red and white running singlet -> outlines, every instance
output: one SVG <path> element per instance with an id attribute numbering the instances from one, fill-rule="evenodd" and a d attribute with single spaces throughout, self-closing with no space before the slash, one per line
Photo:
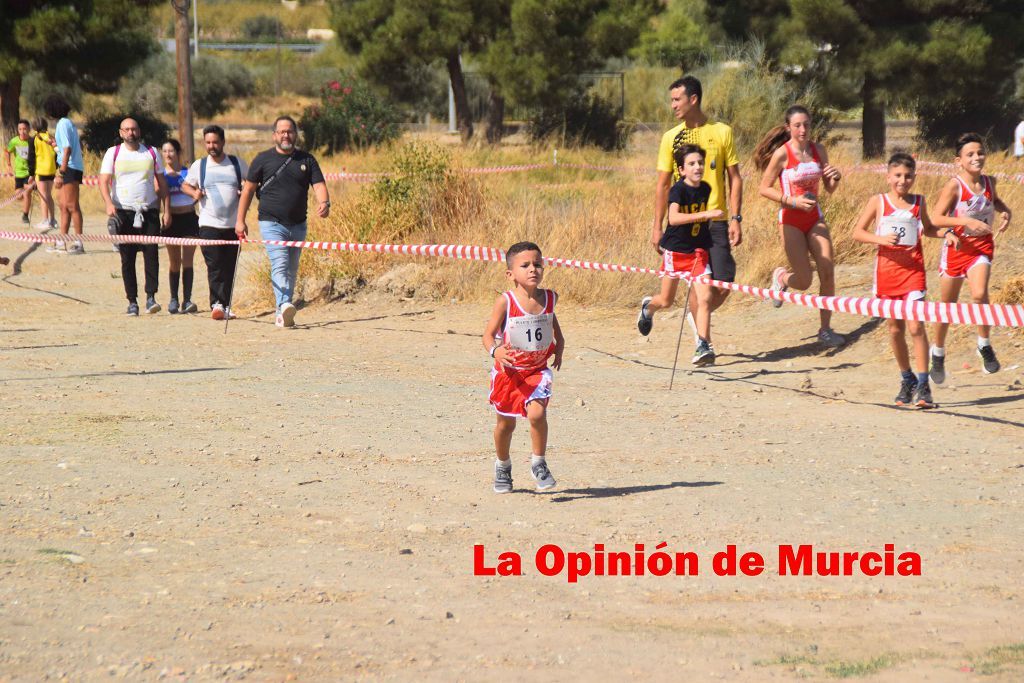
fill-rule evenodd
<path id="1" fill-rule="evenodd" d="M 923 225 L 921 218 L 921 195 L 911 195 L 906 198 L 912 202 L 912 207 L 905 209 L 896 208 L 886 194 L 879 194 L 879 212 L 876 224 L 876 234 L 882 236 L 899 235 L 899 240 L 895 246 L 879 245 L 876 257 L 873 292 L 875 297 L 890 298 L 902 298 L 912 292 L 924 292 L 926 288 L 926 275 L 921 240 Z"/>
<path id="2" fill-rule="evenodd" d="M 786 166 L 780 173 L 780 184 L 783 194 L 793 198 L 809 194 L 817 200 L 822 174 L 821 162 L 817 147 L 813 142 L 808 145 L 813 159 L 804 163 L 798 160 L 789 142 L 784 145 L 787 158 Z M 781 208 L 779 214 L 779 224 L 791 225 L 807 233 L 823 219 L 819 206 L 813 208 L 807 211 L 791 208 Z"/>
<path id="3" fill-rule="evenodd" d="M 991 264 L 994 256 L 994 242 L 992 234 L 972 236 L 964 234 L 964 226 L 958 226 L 953 229 L 960 239 L 960 248 L 956 249 L 947 244 L 941 250 L 939 271 L 941 275 L 951 278 L 964 278 L 969 270 L 980 263 Z M 959 186 L 959 196 L 952 213 L 954 217 L 967 217 L 974 218 L 992 226 L 995 214 L 991 178 L 982 175 L 982 192 L 975 193 L 959 176 L 955 177 Z"/>
<path id="4" fill-rule="evenodd" d="M 523 311 L 513 293 L 509 290 L 504 293 L 506 301 L 506 315 L 502 332 L 503 338 L 503 345 L 508 351 L 508 359 L 517 370 L 530 370 L 545 367 L 548 358 L 554 352 L 555 344 L 553 329 L 554 311 L 557 295 L 551 290 L 544 289 L 545 305 L 542 313 L 530 314 Z"/>

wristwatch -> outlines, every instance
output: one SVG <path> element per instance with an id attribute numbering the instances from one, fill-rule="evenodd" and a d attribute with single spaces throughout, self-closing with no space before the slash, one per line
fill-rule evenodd
<path id="1" fill-rule="evenodd" d="M 741 214 L 737 214 L 730 217 L 730 221 L 735 221 L 741 223 L 742 223 L 743 218 Z"/>
<path id="2" fill-rule="evenodd" d="M 325 205 L 329 208 L 331 207 L 331 202 L 330 200 L 326 200 L 319 203 Z"/>

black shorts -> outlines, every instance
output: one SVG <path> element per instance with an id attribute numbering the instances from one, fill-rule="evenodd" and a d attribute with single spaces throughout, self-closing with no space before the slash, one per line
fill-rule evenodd
<path id="1" fill-rule="evenodd" d="M 16 190 L 24 188 L 29 180 L 29 177 L 25 177 L 21 178 L 17 177 L 15 179 L 15 188 Z"/>
<path id="2" fill-rule="evenodd" d="M 83 171 L 71 168 L 68 168 L 64 173 L 62 177 L 64 184 L 81 184 L 83 180 Z"/>
<path id="3" fill-rule="evenodd" d="M 711 221 L 710 230 L 712 244 L 709 252 L 712 277 L 717 280 L 728 282 L 735 282 L 736 270 L 736 263 L 732 255 L 728 232 L 729 223 L 725 221 Z"/>
<path id="4" fill-rule="evenodd" d="M 52 181 L 55 179 L 55 175 L 38 175 L 37 177 L 37 181 L 43 182 Z"/>
<path id="5" fill-rule="evenodd" d="M 166 237 L 191 238 L 199 236 L 199 226 L 197 213 L 190 212 L 189 213 L 171 214 L 171 226 L 160 234 Z"/>

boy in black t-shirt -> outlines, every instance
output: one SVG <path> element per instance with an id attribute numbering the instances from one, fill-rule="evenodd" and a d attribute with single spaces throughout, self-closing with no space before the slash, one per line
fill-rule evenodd
<path id="1" fill-rule="evenodd" d="M 668 228 L 656 241 L 658 250 L 663 255 L 663 269 L 668 272 L 693 276 L 711 275 L 708 250 L 711 245 L 709 221 L 722 217 L 722 210 L 707 210 L 711 189 L 702 179 L 704 172 L 705 150 L 695 145 L 683 145 L 673 154 L 681 179 L 669 191 Z M 700 367 L 715 363 L 715 353 L 711 346 L 710 325 L 712 287 L 694 278 L 693 285 L 697 303 L 694 318 L 698 336 L 697 347 L 691 363 Z M 673 305 L 680 278 L 667 276 L 662 279 L 660 294 L 643 298 L 637 323 L 640 333 L 646 337 L 653 327 L 653 316 L 656 311 Z"/>

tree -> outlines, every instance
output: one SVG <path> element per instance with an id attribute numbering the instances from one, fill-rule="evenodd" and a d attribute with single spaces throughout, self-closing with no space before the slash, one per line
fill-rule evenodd
<path id="1" fill-rule="evenodd" d="M 421 85 L 417 76 L 423 69 L 439 61 L 443 62 L 449 75 L 455 100 L 456 118 L 462 141 L 468 141 L 474 134 L 460 55 L 476 51 L 493 31 L 493 18 L 501 16 L 508 0 L 349 0 L 332 0 L 333 24 L 339 38 L 348 49 L 360 55 L 360 73 L 372 82 L 388 86 L 398 99 L 414 99 Z"/>
<path id="2" fill-rule="evenodd" d="M 441 62 L 448 71 L 455 100 L 456 118 L 464 142 L 473 136 L 473 124 L 460 59 L 471 60 L 488 81 L 490 92 L 487 138 L 491 143 L 501 139 L 505 98 L 529 106 L 562 104 L 572 97 L 580 72 L 600 66 L 608 57 L 625 56 L 660 5 L 660 0 L 401 0 L 333 0 L 334 27 L 347 48 L 360 54 L 362 76 L 387 87 L 401 100 L 416 88 L 415 69 Z"/>
<path id="3" fill-rule="evenodd" d="M 148 28 L 149 8 L 162 0 L 51 0 L 41 3 L 30 0 L 4 0 L 4 11 L 0 15 L 0 123 L 5 137 L 13 135 L 19 118 L 21 85 L 24 73 L 31 68 L 38 68 L 50 82 L 74 83 L 91 92 L 111 92 L 117 87 L 117 79 L 156 48 Z"/>
<path id="4" fill-rule="evenodd" d="M 512 0 L 508 24 L 501 27 L 478 56 L 482 71 L 495 89 L 518 104 L 533 107 L 558 107 L 578 96 L 579 77 L 581 73 L 598 68 L 610 58 L 625 56 L 636 44 L 640 35 L 648 26 L 652 16 L 662 8 L 659 0 Z"/>
<path id="5" fill-rule="evenodd" d="M 683 71 L 689 71 L 700 55 L 711 47 L 713 40 L 721 35 L 721 29 L 710 24 L 707 19 L 708 12 L 705 0 L 669 0 L 666 6 L 666 11 L 654 19 L 651 27 L 640 36 L 639 43 L 634 49 L 634 53 L 651 64 L 676 67 Z"/>
<path id="6" fill-rule="evenodd" d="M 993 94 L 994 85 L 1009 80 L 1021 49 L 1019 39 L 1015 41 L 1008 35 L 1001 40 L 1003 50 L 994 52 L 994 36 L 1010 33 L 998 25 L 1022 27 L 1020 17 L 1014 17 L 1007 2 L 987 0 L 968 2 L 957 0 L 791 0 L 794 26 L 807 35 L 803 47 L 794 45 L 791 56 L 802 51 L 806 57 L 811 49 L 822 52 L 825 67 L 834 67 L 838 77 L 859 85 L 859 97 L 863 109 L 862 124 L 863 155 L 868 158 L 882 156 L 885 150 L 885 113 L 887 103 L 897 96 L 912 98 L 919 112 L 928 111 L 941 118 L 948 105 L 963 99 L 965 92 Z M 976 113 L 993 107 L 989 104 L 973 108 Z M 1001 12 L 995 12 L 997 5 L 1004 5 Z"/>

